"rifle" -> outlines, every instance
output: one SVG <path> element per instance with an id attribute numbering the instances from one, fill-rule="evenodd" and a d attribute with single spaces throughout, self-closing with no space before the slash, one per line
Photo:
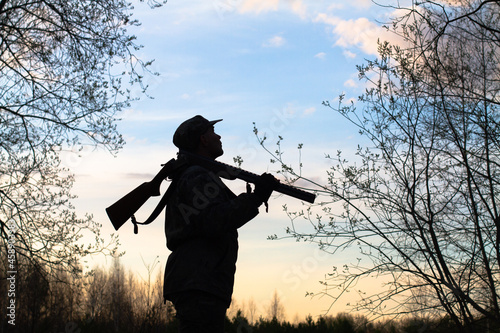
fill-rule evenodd
<path id="1" fill-rule="evenodd" d="M 127 194 L 112 205 L 107 208 L 106 209 L 107 214 L 115 229 L 118 230 L 129 218 L 133 218 L 133 223 L 135 219 L 134 214 L 151 196 L 160 196 L 160 187 L 162 182 L 177 169 L 184 165 L 184 161 L 177 159 L 172 159 L 164 165 L 160 171 L 151 181 L 143 183 Z M 136 228 L 134 230 L 135 233 Z"/>
<path id="2" fill-rule="evenodd" d="M 160 196 L 160 183 L 182 167 L 188 165 L 198 165 L 214 173 L 219 177 L 230 180 L 240 179 L 249 183 L 255 183 L 260 176 L 254 173 L 196 154 L 184 151 L 180 151 L 177 159 L 172 159 L 164 165 L 158 174 L 151 181 L 143 183 L 106 209 L 106 211 L 116 231 L 130 218 L 134 225 L 134 232 L 137 233 L 137 224 L 147 224 L 153 221 L 161 211 L 165 205 L 168 191 L 146 222 L 139 223 L 135 220 L 134 213 L 152 196 Z M 275 191 L 310 203 L 314 203 L 315 195 L 292 186 L 285 184 L 279 183 Z"/>

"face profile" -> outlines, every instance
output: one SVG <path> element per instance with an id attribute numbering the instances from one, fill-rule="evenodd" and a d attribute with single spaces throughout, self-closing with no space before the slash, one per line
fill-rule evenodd
<path id="1" fill-rule="evenodd" d="M 221 136 L 215 133 L 214 127 L 212 125 L 205 133 L 200 136 L 200 141 L 198 149 L 198 154 L 206 156 L 215 159 L 223 155 L 223 151 L 222 147 Z"/>

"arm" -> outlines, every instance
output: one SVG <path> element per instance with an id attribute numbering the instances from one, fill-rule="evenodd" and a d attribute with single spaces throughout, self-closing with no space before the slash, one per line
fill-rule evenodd
<path id="1" fill-rule="evenodd" d="M 178 188 L 179 200 L 179 209 L 187 228 L 193 233 L 197 234 L 200 233 L 211 235 L 215 235 L 230 230 L 235 230 L 254 218 L 258 213 L 258 208 L 262 202 L 256 194 L 252 193 L 245 193 L 235 196 L 222 182 L 217 176 L 202 167 L 194 166 L 185 172 L 179 180 Z"/>

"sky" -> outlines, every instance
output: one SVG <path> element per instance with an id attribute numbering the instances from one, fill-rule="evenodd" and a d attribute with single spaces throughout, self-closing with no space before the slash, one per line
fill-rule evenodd
<path id="1" fill-rule="evenodd" d="M 105 208 L 142 183 L 151 180 L 165 162 L 175 157 L 176 149 L 172 143 L 172 134 L 182 121 L 199 114 L 209 119 L 223 119 L 214 129 L 221 136 L 225 153 L 219 160 L 232 165 L 234 156 L 242 156 L 243 168 L 258 174 L 277 170 L 253 133 L 254 122 L 261 134 L 265 134 L 272 149 L 281 135 L 285 161 L 296 166 L 303 162 L 303 176 L 325 183 L 329 162 L 324 156 L 342 150 L 348 154 L 356 149 L 361 140 L 356 129 L 345 119 L 321 103 L 326 100 L 335 102 L 341 92 L 354 99 L 364 90 L 364 83 L 358 80 L 356 66 L 376 57 L 377 39 L 392 39 L 380 26 L 392 13 L 390 9 L 377 6 L 368 0 L 334 1 L 310 0 L 213 0 L 206 1 L 170 0 L 163 7 L 152 10 L 146 3 L 135 2 L 133 17 L 142 22 L 141 26 L 130 30 L 144 47 L 136 54 L 144 61 L 155 59 L 150 69 L 160 75 L 145 75 L 144 80 L 149 86 L 148 92 L 153 98 L 143 98 L 122 113 L 118 128 L 128 143 L 115 157 L 103 150 L 86 148 L 78 156 L 66 155 L 62 162 L 76 174 L 74 205 L 80 213 L 91 213 L 102 226 L 103 236 L 115 232 L 105 213 Z M 269 235 L 286 236 L 285 230 L 291 223 L 282 208 L 283 204 L 298 210 L 305 206 L 294 198 L 272 196 L 268 213 L 262 210 L 257 217 L 239 230 L 240 248 L 233 299 L 240 306 L 253 299 L 257 306 L 257 314 L 265 316 L 267 307 L 274 292 L 278 292 L 289 319 L 323 315 L 330 307 L 332 299 L 328 297 L 306 297 L 306 292 L 318 292 L 323 289 L 320 283 L 333 268 L 355 260 L 355 250 L 333 255 L 319 251 L 316 245 L 290 239 L 268 240 Z M 133 234 L 132 224 L 127 223 L 119 231 L 123 266 L 145 276 L 146 265 L 159 259 L 162 270 L 169 253 L 165 244 L 162 214 L 153 224 L 140 228 L 138 235 Z M 145 220 L 159 199 L 153 197 L 137 214 L 138 220 Z M 331 308 L 329 314 L 346 311 L 346 304 L 352 301 L 348 295 Z M 236 193 L 243 192 L 245 184 L 236 180 L 228 184 Z M 94 265 L 110 266 L 109 258 L 94 258 Z M 304 144 L 300 157 L 297 148 L 298 144 Z M 308 231 L 306 222 L 298 227 Z M 138 89 L 131 92 L 137 96 L 141 95 Z"/>

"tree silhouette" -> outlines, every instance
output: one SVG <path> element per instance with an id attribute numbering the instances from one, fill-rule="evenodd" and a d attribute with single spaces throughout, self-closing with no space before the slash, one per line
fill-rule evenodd
<path id="1" fill-rule="evenodd" d="M 153 288 L 154 292 L 148 305 L 147 299 L 148 281 L 138 277 L 138 272 L 127 271 L 116 257 L 108 268 L 97 267 L 85 276 L 79 274 L 71 276 L 65 272 L 58 272 L 58 280 L 48 279 L 49 275 L 45 273 L 44 263 L 39 263 L 41 267 L 33 269 L 34 260 L 20 263 L 19 278 L 17 285 L 20 289 L 17 297 L 16 326 L 8 325 L 6 316 L 0 322 L 0 332 L 61 332 L 100 333 L 118 331 L 122 333 L 134 333 L 179 332 L 172 304 L 163 304 L 161 290 L 162 276 L 160 271 Z M 450 320 L 415 317 L 408 317 L 398 321 L 392 318 L 385 321 L 375 322 L 362 315 L 353 315 L 345 313 L 315 317 L 309 316 L 303 321 L 297 320 L 292 324 L 283 317 L 279 320 L 275 318 L 261 318 L 254 323 L 250 322 L 241 310 L 237 310 L 235 316 L 226 318 L 226 333 L 235 333 L 283 332 L 290 333 L 354 332 L 358 333 L 371 332 L 388 333 L 427 332 L 446 333 L 458 331 L 457 326 Z M 5 280 L 0 280 L 0 292 L 7 294 Z M 0 297 L 0 306 L 6 307 L 5 297 Z M 119 295 L 112 291 L 118 288 Z M 0 259 L 5 254 L 0 251 Z"/>
<path id="2" fill-rule="evenodd" d="M 285 316 L 285 308 L 278 294 L 277 290 L 275 290 L 271 299 L 268 309 L 268 315 L 270 319 L 279 322 L 283 321 Z"/>
<path id="3" fill-rule="evenodd" d="M 124 141 L 116 129 L 117 114 L 135 98 L 135 90 L 145 93 L 141 79 L 150 64 L 133 55 L 141 46 L 135 43 L 135 37 L 127 33 L 127 28 L 138 24 L 131 16 L 132 5 L 122 0 L 103 0 L 89 1 L 67 0 L 45 1 L 1 0 L 0 8 L 0 246 L 6 249 L 9 228 L 15 231 L 17 255 L 51 265 L 50 274 L 56 266 L 64 266 L 67 271 L 79 270 L 79 258 L 87 254 L 114 248 L 115 238 L 108 245 L 99 234 L 100 226 L 89 216 L 82 218 L 76 216 L 70 203 L 73 197 L 70 193 L 74 178 L 61 164 L 61 152 L 68 150 L 78 151 L 84 145 L 102 146 L 113 152 L 122 147 Z M 91 247 L 78 243 L 88 230 L 97 241 Z M 151 7 L 162 5 L 151 0 Z"/>
<path id="4" fill-rule="evenodd" d="M 335 253 L 353 245 L 360 250 L 358 258 L 331 272 L 323 283 L 325 291 L 335 302 L 346 290 L 359 292 L 359 302 L 352 305 L 355 310 L 369 310 L 373 314 L 405 315 L 410 313 L 439 318 L 447 317 L 464 330 L 476 331 L 483 323 L 491 328 L 500 326 L 499 296 L 500 250 L 500 217 L 498 207 L 500 184 L 499 98 L 500 86 L 499 3 L 490 1 L 461 1 L 459 5 L 423 1 L 410 8 L 400 8 L 403 15 L 393 20 L 390 26 L 400 38 L 400 44 L 379 42 L 379 57 L 358 67 L 360 78 L 366 81 L 367 89 L 357 102 L 345 103 L 345 96 L 340 96 L 339 106 L 324 103 L 358 128 L 361 135 L 369 139 L 371 148 L 357 148 L 354 163 L 348 162 L 340 152 L 335 156 L 327 156 L 334 166 L 327 171 L 328 180 L 326 184 L 313 183 L 319 193 L 329 196 L 317 206 L 294 212 L 284 207 L 293 222 L 288 231 L 292 236 L 317 242 L 322 249 Z M 292 181 L 304 178 L 285 162 L 279 146 L 275 153 L 268 150 Z M 361 278 L 377 277 L 386 282 L 381 288 L 362 290 L 356 286 Z M 298 228 L 301 220 L 309 221 L 313 228 L 309 233 Z"/>

